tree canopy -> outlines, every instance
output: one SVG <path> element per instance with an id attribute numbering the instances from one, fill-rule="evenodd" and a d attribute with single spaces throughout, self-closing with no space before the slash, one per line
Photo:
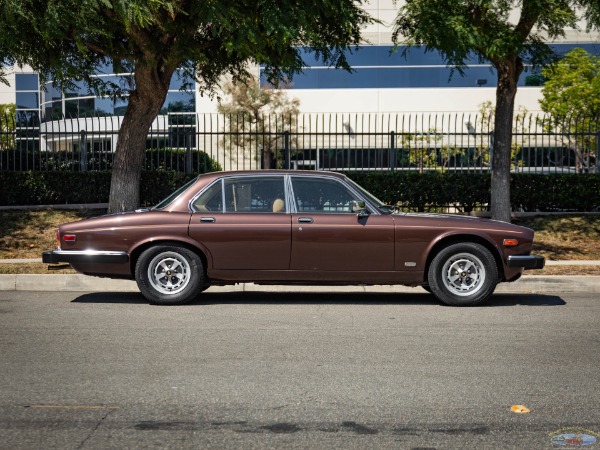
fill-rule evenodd
<path id="1" fill-rule="evenodd" d="M 561 132 L 561 145 L 571 149 L 575 155 L 575 168 L 577 172 L 587 171 L 596 156 L 597 140 L 597 134 L 600 129 L 600 57 L 592 55 L 581 48 L 575 48 L 558 61 L 544 68 L 542 72 L 545 81 L 540 102 L 541 109 L 550 115 L 550 120 L 546 120 L 544 124 L 546 128 Z"/>
<path id="2" fill-rule="evenodd" d="M 212 92 L 222 75 L 227 74 L 237 79 L 245 77 L 248 62 L 264 64 L 267 78 L 273 83 L 299 72 L 303 65 L 303 48 L 307 48 L 318 58 L 331 66 L 349 69 L 345 54 L 359 43 L 361 28 L 372 20 L 361 6 L 362 0 L 306 0 L 302 2 L 283 0 L 63 0 L 59 1 L 25 0 L 0 0 L 0 20 L 4 26 L 0 37 L 0 61 L 29 65 L 41 73 L 42 80 L 51 79 L 66 88 L 74 80 L 84 80 L 95 93 L 128 96 L 128 105 L 119 134 L 111 186 L 109 211 L 131 210 L 139 204 L 139 183 L 146 136 L 150 125 L 164 102 L 173 73 L 179 68 L 198 82 L 204 92 Z M 134 83 L 130 89 L 119 90 L 117 86 L 103 84 L 101 79 L 92 77 L 107 61 L 128 65 L 135 70 Z"/>
<path id="3" fill-rule="evenodd" d="M 576 48 L 566 54 L 564 58 L 543 69 L 542 74 L 546 80 L 542 90 L 543 97 L 540 101 L 540 105 L 543 111 L 549 113 L 558 120 L 582 118 L 593 118 L 600 119 L 600 57 L 592 55 L 580 48 Z"/>
<path id="4" fill-rule="evenodd" d="M 563 36 L 566 28 L 577 28 L 578 7 L 582 8 L 590 28 L 600 27 L 600 7 L 597 0 L 468 0 L 457 2 L 453 0 L 408 0 L 400 9 L 396 19 L 393 37 L 396 42 L 414 46 L 424 46 L 427 51 L 438 51 L 447 63 L 462 73 L 472 61 L 491 62 L 497 73 L 496 104 L 492 169 L 492 216 L 498 220 L 510 221 L 511 212 L 510 197 L 510 160 L 514 103 L 519 77 L 527 66 L 534 67 L 550 63 L 554 57 L 553 51 L 545 42 L 551 39 Z"/>

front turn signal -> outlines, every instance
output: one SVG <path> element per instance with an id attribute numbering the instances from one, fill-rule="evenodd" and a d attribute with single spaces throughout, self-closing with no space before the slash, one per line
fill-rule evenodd
<path id="1" fill-rule="evenodd" d="M 503 244 L 506 247 L 514 247 L 518 245 L 519 243 L 517 239 L 504 239 Z"/>

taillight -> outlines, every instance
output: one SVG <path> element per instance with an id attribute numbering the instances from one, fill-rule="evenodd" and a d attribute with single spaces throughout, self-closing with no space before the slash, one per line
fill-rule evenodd
<path id="1" fill-rule="evenodd" d="M 76 240 L 76 235 L 74 234 L 64 234 L 62 238 L 63 242 L 65 242 L 74 243 Z"/>

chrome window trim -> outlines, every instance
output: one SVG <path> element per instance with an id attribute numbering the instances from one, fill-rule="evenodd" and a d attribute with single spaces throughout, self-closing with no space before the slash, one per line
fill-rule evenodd
<path id="1" fill-rule="evenodd" d="M 224 204 L 225 198 L 223 184 L 223 177 L 222 177 L 215 180 L 195 194 L 192 198 L 188 203 L 188 210 L 191 214 L 201 212 L 203 211 L 197 211 L 193 206 L 194 202 L 206 191 L 211 188 L 216 184 L 220 182 L 221 183 L 222 199 L 222 204 L 224 209 L 225 202 Z M 223 209 L 220 211 L 210 211 L 217 213 L 223 213 Z"/>
<path id="2" fill-rule="evenodd" d="M 188 210 L 192 213 L 197 213 L 202 211 L 196 211 L 192 206 L 196 199 L 217 183 L 221 181 L 222 204 L 224 208 L 220 211 L 209 211 L 212 213 L 232 214 L 237 212 L 227 212 L 225 208 L 226 205 L 225 200 L 225 189 L 224 184 L 226 179 L 249 179 L 282 178 L 286 200 L 287 204 L 287 190 L 286 179 L 288 175 L 287 173 L 257 174 L 250 173 L 246 174 L 233 173 L 222 176 L 203 188 L 192 198 L 188 204 Z M 290 209 L 286 203 L 286 214 L 290 214 Z M 259 214 L 270 214 L 270 212 L 263 212 Z M 253 214 L 250 212 L 245 212 L 242 214 Z"/>

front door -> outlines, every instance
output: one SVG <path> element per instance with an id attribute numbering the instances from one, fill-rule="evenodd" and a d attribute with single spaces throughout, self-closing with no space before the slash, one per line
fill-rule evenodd
<path id="1" fill-rule="evenodd" d="M 390 215 L 377 215 L 374 210 L 370 215 L 359 217 L 352 211 L 351 204 L 352 200 L 362 200 L 340 180 L 324 177 L 310 177 L 297 175 L 291 177 L 297 212 L 292 215 L 292 248 L 290 269 L 294 270 L 311 271 L 318 277 L 319 272 L 378 272 L 394 270 L 394 218 Z"/>

